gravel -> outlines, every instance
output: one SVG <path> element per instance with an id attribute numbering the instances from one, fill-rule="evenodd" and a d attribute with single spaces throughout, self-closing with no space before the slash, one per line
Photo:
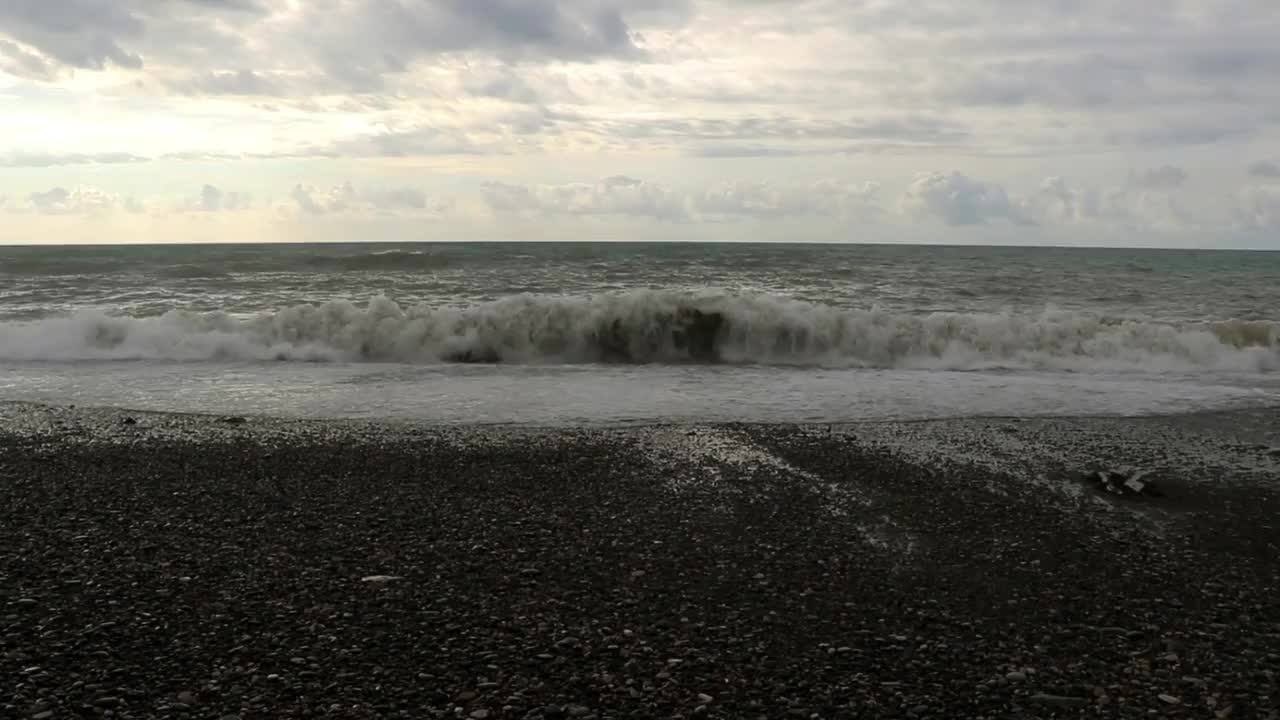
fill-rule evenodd
<path id="1" fill-rule="evenodd" d="M 1279 708 L 1280 626 L 1279 479 L 1266 430 L 1242 443 L 1231 435 L 1231 419 L 1021 421 L 1017 442 L 1055 450 L 1049 459 L 999 465 L 923 451 L 903 438 L 962 439 L 973 457 L 1011 437 L 997 420 L 846 427 L 771 426 L 519 429 L 206 417 L 0 404 L 0 718 L 705 718 L 1270 717 Z M 1239 458 L 1232 467 L 1168 465 L 1154 469 L 1163 497 L 1109 497 L 1081 480 L 1088 471 L 1061 449 L 1090 448 L 1099 467 L 1184 454 L 1193 441 L 1211 457 Z"/>

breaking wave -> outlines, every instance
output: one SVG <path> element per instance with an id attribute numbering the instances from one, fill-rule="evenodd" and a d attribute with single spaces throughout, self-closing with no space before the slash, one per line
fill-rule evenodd
<path id="1" fill-rule="evenodd" d="M 1071 370 L 1216 371 L 1265 372 L 1280 369 L 1280 323 L 1236 320 L 1186 325 L 1111 319 L 1084 313 L 1047 310 L 1037 314 L 904 314 L 873 309 L 853 310 L 801 302 L 768 295 L 706 294 L 653 290 L 584 297 L 517 296 L 466 307 L 402 306 L 383 296 L 360 305 L 344 301 L 298 306 L 250 316 L 176 311 L 153 317 L 120 316 L 86 310 L 67 317 L 0 323 L 0 360 L 150 359 L 199 360 L 209 359 L 427 363 L 450 362 L 533 363 L 708 363 L 885 368 L 973 369 L 1010 368 Z"/>

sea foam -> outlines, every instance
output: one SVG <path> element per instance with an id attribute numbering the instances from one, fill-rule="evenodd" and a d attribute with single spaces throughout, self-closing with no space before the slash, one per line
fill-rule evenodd
<path id="1" fill-rule="evenodd" d="M 654 290 L 581 297 L 522 295 L 470 306 L 402 306 L 383 296 L 361 304 L 344 301 L 295 306 L 249 316 L 175 311 L 139 318 L 86 309 L 69 316 L 0 323 L 0 360 L 57 361 L 98 359 L 249 360 L 427 363 L 472 362 L 565 364 L 586 363 L 716 363 L 873 368 L 1110 370 L 1267 372 L 1280 369 L 1280 323 L 1236 320 L 1189 324 L 1110 318 L 1081 312 L 1046 310 L 1035 313 L 909 313 L 824 306 L 763 294 L 696 293 Z"/>

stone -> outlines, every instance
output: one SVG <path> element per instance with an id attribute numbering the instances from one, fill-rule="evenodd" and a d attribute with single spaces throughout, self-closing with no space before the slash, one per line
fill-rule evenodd
<path id="1" fill-rule="evenodd" d="M 1082 707 L 1089 704 L 1089 699 L 1080 697 L 1051 695 L 1051 694 L 1038 693 L 1029 698 L 1030 702 L 1051 707 L 1070 708 Z"/>
<path id="2" fill-rule="evenodd" d="M 1027 676 L 1024 672 L 1018 671 L 1014 671 L 1006 674 L 1005 679 L 1011 682 L 1019 682 L 1027 680 Z"/>
<path id="3" fill-rule="evenodd" d="M 1119 496 L 1132 498 L 1143 497 L 1158 497 L 1162 494 L 1157 492 L 1151 481 L 1145 478 L 1151 472 L 1147 470 L 1126 471 L 1122 470 L 1100 470 L 1088 473 L 1084 476 L 1086 481 L 1096 486 L 1099 490 Z"/>
<path id="4" fill-rule="evenodd" d="M 469 716 L 473 720 L 487 720 L 490 716 L 490 712 L 486 709 L 478 709 L 471 712 Z"/>
<path id="5" fill-rule="evenodd" d="M 371 575 L 361 578 L 361 581 L 366 583 L 383 584 L 403 580 L 403 576 L 387 575 Z"/>
<path id="6" fill-rule="evenodd" d="M 1157 697 L 1163 702 L 1170 705 L 1177 705 L 1181 703 L 1180 699 L 1174 696 L 1166 694 L 1161 694 Z"/>

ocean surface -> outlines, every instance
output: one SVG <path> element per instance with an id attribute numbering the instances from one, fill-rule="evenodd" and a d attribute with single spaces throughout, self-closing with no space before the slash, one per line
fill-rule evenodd
<path id="1" fill-rule="evenodd" d="M 1138 415 L 1280 404 L 1280 253 L 916 246 L 652 243 L 512 243 L 55 247 L 0 247 L 0 399 L 220 413 L 336 417 L 400 417 L 450 422 L 540 424 L 720 421 L 819 422 L 968 416 Z"/>

